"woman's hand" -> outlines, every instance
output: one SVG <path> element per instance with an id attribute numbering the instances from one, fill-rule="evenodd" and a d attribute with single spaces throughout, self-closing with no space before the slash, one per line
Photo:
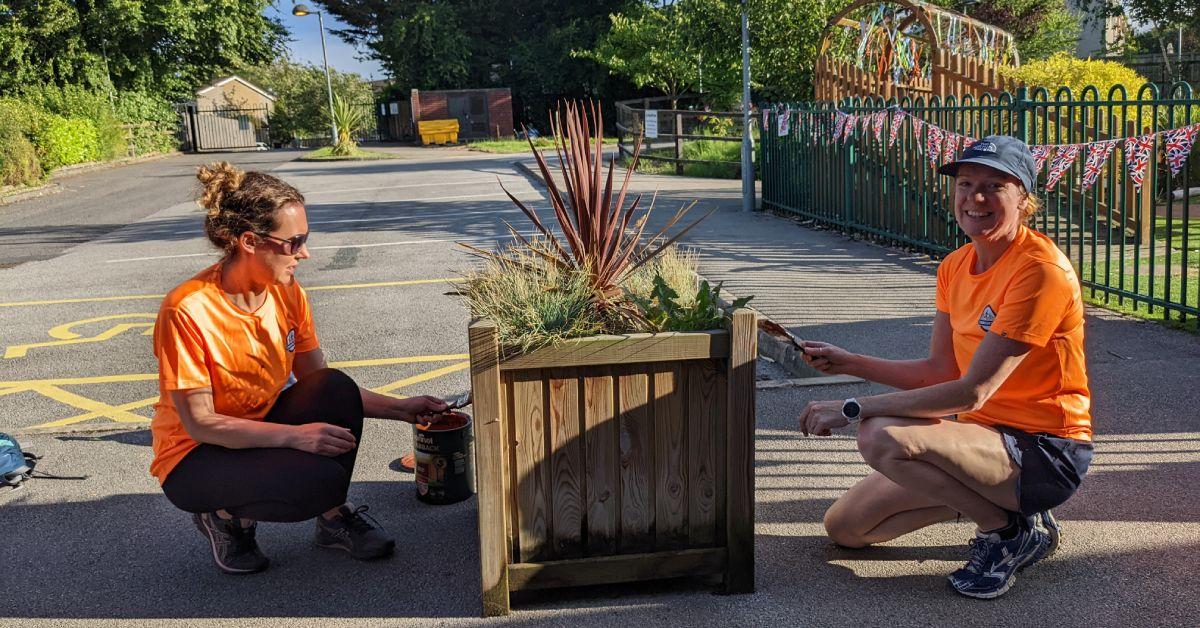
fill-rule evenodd
<path id="1" fill-rule="evenodd" d="M 424 395 L 404 399 L 398 401 L 399 416 L 402 420 L 413 423 L 429 424 L 434 415 L 444 412 L 448 406 L 443 400 L 432 396 Z"/>
<path id="2" fill-rule="evenodd" d="M 292 426 L 290 448 L 325 456 L 336 456 L 351 451 L 356 445 L 356 440 L 352 432 L 346 428 L 325 423 L 310 423 Z"/>
<path id="3" fill-rule="evenodd" d="M 817 401 L 809 403 L 798 419 L 799 427 L 804 435 L 829 436 L 832 430 L 848 425 L 848 421 L 842 414 L 843 401 Z"/>
<path id="4" fill-rule="evenodd" d="M 804 340 L 803 344 L 805 361 L 813 368 L 823 373 L 836 374 L 849 374 L 854 354 L 829 343 Z"/>

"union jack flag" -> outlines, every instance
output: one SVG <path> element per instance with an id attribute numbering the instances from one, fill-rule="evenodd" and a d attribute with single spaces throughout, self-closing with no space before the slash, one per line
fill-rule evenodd
<path id="1" fill-rule="evenodd" d="M 858 116 L 851 114 L 847 114 L 847 122 L 843 131 L 842 141 L 844 143 L 848 142 L 853 133 L 857 130 Z"/>
<path id="2" fill-rule="evenodd" d="M 915 138 L 919 140 L 920 132 L 924 126 L 924 122 L 921 118 L 914 116 L 910 116 L 912 119 L 913 133 Z"/>
<path id="3" fill-rule="evenodd" d="M 791 108 L 789 106 L 778 119 L 778 123 L 777 136 L 787 136 L 790 131 Z"/>
<path id="4" fill-rule="evenodd" d="M 1084 170 L 1081 180 L 1081 186 L 1082 190 L 1086 190 L 1093 186 L 1102 170 L 1104 165 L 1118 142 L 1117 140 L 1110 140 L 1110 141 L 1091 143 L 1088 148 L 1088 152 Z"/>
<path id="5" fill-rule="evenodd" d="M 1035 162 L 1035 172 L 1040 173 L 1048 158 L 1053 154 L 1054 146 L 1048 145 L 1038 145 L 1029 147 Z"/>
<path id="6" fill-rule="evenodd" d="M 897 139 L 898 133 L 904 118 L 904 112 L 898 109 L 897 108 L 892 117 L 892 123 L 890 131 L 889 146 L 893 146 Z"/>
<path id="7" fill-rule="evenodd" d="M 943 145 L 942 162 L 948 162 L 952 161 L 956 158 L 958 145 L 962 138 L 962 136 L 954 133 L 947 132 Z"/>
<path id="8" fill-rule="evenodd" d="M 877 142 L 882 142 L 882 133 L 887 114 L 885 110 L 874 113 L 872 121 Z"/>
<path id="9" fill-rule="evenodd" d="M 1200 130 L 1200 124 L 1195 124 L 1190 126 L 1166 132 L 1164 136 L 1167 162 L 1170 167 L 1172 176 L 1176 176 L 1182 168 L 1190 152 L 1198 130 Z"/>
<path id="10" fill-rule="evenodd" d="M 931 163 L 935 167 L 939 166 L 941 154 L 940 151 L 944 131 L 939 127 L 933 125 L 929 125 L 927 133 L 927 153 Z"/>
<path id="11" fill-rule="evenodd" d="M 1062 176 L 1074 163 L 1082 147 L 1081 145 L 1066 145 L 1060 147 L 1050 163 L 1046 186 L 1048 188 L 1052 188 L 1061 180 Z"/>
<path id="12" fill-rule="evenodd" d="M 846 120 L 846 115 L 841 112 L 836 112 L 832 135 L 831 136 L 831 140 L 836 141 L 841 137 Z"/>
<path id="13" fill-rule="evenodd" d="M 1149 134 L 1138 137 L 1130 137 L 1125 140 L 1124 149 L 1125 158 L 1129 176 L 1133 183 L 1136 191 L 1141 191 L 1148 168 L 1155 141 L 1155 134 Z"/>

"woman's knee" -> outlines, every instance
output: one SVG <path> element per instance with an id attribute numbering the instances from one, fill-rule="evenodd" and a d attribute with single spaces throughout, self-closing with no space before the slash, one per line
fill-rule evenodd
<path id="1" fill-rule="evenodd" d="M 823 523 L 828 537 L 836 544 L 843 547 L 857 549 L 868 545 L 856 528 L 856 520 L 848 514 L 848 510 L 844 505 L 842 500 L 837 500 L 825 513 Z"/>
<path id="2" fill-rule="evenodd" d="M 361 392 L 356 382 L 342 371 L 331 368 L 323 368 L 308 374 L 304 378 L 306 386 L 310 386 L 321 402 L 329 404 L 339 417 L 344 416 L 351 420 L 357 419 L 360 423 L 363 415 Z"/>
<path id="3" fill-rule="evenodd" d="M 912 459 L 918 456 L 919 450 L 909 432 L 915 428 L 902 420 L 885 417 L 876 417 L 861 423 L 858 429 L 857 440 L 858 448 L 864 459 L 874 468 L 879 461 L 894 459 Z"/>

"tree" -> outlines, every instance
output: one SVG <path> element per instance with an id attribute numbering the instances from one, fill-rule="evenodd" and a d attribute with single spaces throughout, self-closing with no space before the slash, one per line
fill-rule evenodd
<path id="1" fill-rule="evenodd" d="M 1074 52 L 1080 31 L 1079 18 L 1068 8 L 1063 0 L 983 0 L 970 8 L 970 16 L 1005 30 L 1013 34 L 1021 60 L 1045 59 L 1058 52 Z"/>
<path id="2" fill-rule="evenodd" d="M 410 14 L 397 17 L 382 30 L 380 38 L 372 45 L 379 59 L 396 84 L 427 89 L 443 89 L 463 86 L 469 74 L 470 43 L 463 31 L 457 13 L 453 7 L 443 4 L 424 3 L 415 6 Z"/>
<path id="3" fill-rule="evenodd" d="M 147 90 L 175 98 L 188 98 L 195 88 L 240 63 L 261 63 L 276 58 L 287 36 L 282 25 L 262 14 L 271 0 L 19 0 L 0 0 L 0 92 L 9 93 L 31 84 L 75 84 L 97 90 Z"/>
<path id="4" fill-rule="evenodd" d="M 1180 29 L 1188 31 L 1189 39 L 1196 39 L 1200 32 L 1200 3 L 1195 0 L 1123 0 L 1119 2 L 1112 0 L 1078 0 L 1080 8 L 1102 19 L 1106 17 L 1124 15 L 1132 21 L 1150 26 L 1142 39 L 1149 39 L 1152 43 L 1148 48 L 1160 54 L 1169 75 L 1174 75 L 1175 69 L 1171 57 L 1167 52 L 1169 44 Z"/>
<path id="5" fill-rule="evenodd" d="M 317 66 L 302 63 L 283 57 L 276 61 L 259 65 L 238 67 L 236 72 L 248 80 L 274 93 L 276 97 L 270 130 L 272 141 L 289 143 L 293 138 L 327 136 L 330 128 L 330 116 L 324 69 Z M 331 71 L 331 81 L 334 93 L 353 106 L 373 106 L 373 94 L 367 81 L 357 74 Z"/>

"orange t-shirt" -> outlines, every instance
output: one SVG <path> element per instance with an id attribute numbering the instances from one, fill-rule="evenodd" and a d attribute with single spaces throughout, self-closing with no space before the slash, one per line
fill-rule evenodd
<path id="1" fill-rule="evenodd" d="M 1089 389 L 1084 347 L 1084 313 L 1078 277 L 1068 259 L 1048 237 L 1022 225 L 1016 239 L 993 266 L 981 274 L 971 274 L 976 258 L 973 244 L 967 244 L 947 256 L 937 269 L 937 309 L 949 314 L 953 331 L 953 348 L 960 373 L 966 373 L 976 349 L 988 332 L 1029 344 L 1033 349 L 979 411 L 960 414 L 958 419 L 981 424 L 1010 426 L 1032 433 L 1041 432 L 1090 442 L 1092 436 Z"/>
<path id="2" fill-rule="evenodd" d="M 186 454 L 199 444 L 185 430 L 170 396 L 170 391 L 204 388 L 212 388 L 215 412 L 225 415 L 256 420 L 263 420 L 290 378 L 295 353 L 315 350 L 319 345 L 305 291 L 294 281 L 289 285 L 272 285 L 264 302 L 254 314 L 243 311 L 229 301 L 220 286 L 220 263 L 204 270 L 169 293 L 161 304 L 154 330 L 154 352 L 159 363 L 159 399 L 151 426 L 154 457 L 149 470 L 161 483 Z"/>

